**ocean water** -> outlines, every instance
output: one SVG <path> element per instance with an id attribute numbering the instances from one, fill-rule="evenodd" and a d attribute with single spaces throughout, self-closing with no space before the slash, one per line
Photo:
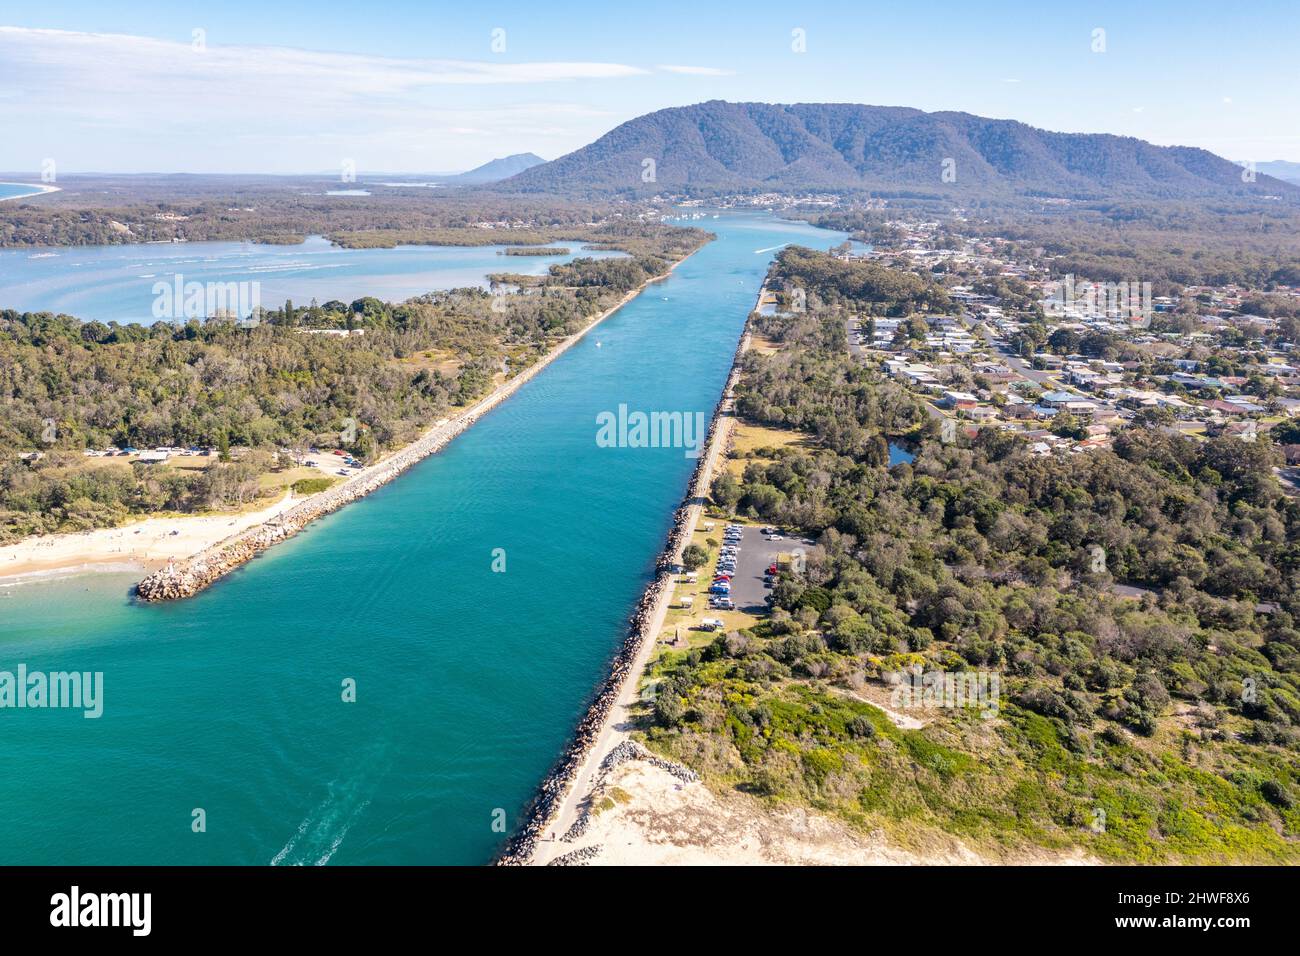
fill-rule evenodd
<path id="1" fill-rule="evenodd" d="M 289 246 L 231 242 L 196 242 L 0 250 L 0 309 L 63 312 L 85 320 L 151 323 L 158 320 L 153 311 L 160 281 L 173 290 L 178 276 L 183 284 L 247 282 L 246 299 L 256 293 L 262 307 L 279 309 L 290 298 L 297 308 L 334 299 L 350 303 L 365 295 L 397 302 L 435 290 L 486 285 L 487 274 L 507 272 L 541 276 L 554 264 L 580 257 L 605 258 L 623 255 L 617 252 L 582 250 L 583 242 L 556 243 L 571 251 L 565 256 L 505 256 L 498 253 L 506 247 L 401 246 L 391 249 L 343 249 L 316 235 L 301 244 Z"/>
<path id="2" fill-rule="evenodd" d="M 42 189 L 39 187 L 20 183 L 0 182 L 0 200 L 18 198 L 42 194 Z"/>
<path id="3" fill-rule="evenodd" d="M 774 247 L 791 241 L 826 249 L 843 235 L 757 214 L 730 214 L 703 224 L 719 237 L 604 323 L 446 449 L 371 496 L 316 523 L 192 600 L 158 606 L 136 605 L 129 598 L 133 575 L 90 575 L 0 588 L 0 670 L 103 672 L 103 715 L 89 720 L 76 710 L 0 710 L 0 864 L 482 864 L 490 860 L 566 742 L 625 633 L 626 618 L 647 582 L 694 464 L 682 449 L 598 447 L 597 415 L 616 410 L 711 411 Z M 342 700 L 347 680 L 355 681 L 356 702 Z M 194 832 L 195 811 L 201 811 L 206 830 Z"/>

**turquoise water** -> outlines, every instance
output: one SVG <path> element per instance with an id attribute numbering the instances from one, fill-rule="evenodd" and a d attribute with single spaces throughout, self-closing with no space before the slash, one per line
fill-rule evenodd
<path id="1" fill-rule="evenodd" d="M 40 194 L 44 191 L 40 188 L 41 187 L 18 183 L 0 182 L 0 200 L 18 198 Z"/>
<path id="2" fill-rule="evenodd" d="M 694 464 L 679 448 L 598 448 L 596 416 L 621 404 L 640 411 L 709 411 L 717 398 L 773 247 L 789 240 L 825 249 L 842 235 L 756 215 L 736 214 L 706 223 L 719 237 L 619 312 L 449 447 L 371 496 L 309 527 L 193 600 L 162 606 L 136 606 L 127 598 L 134 575 L 94 575 L 0 589 L 0 669 L 102 671 L 104 716 L 92 721 L 71 710 L 0 710 L 0 864 L 189 863 L 485 863 L 507 838 L 492 827 L 499 809 L 510 827 L 558 755 L 625 632 L 626 618 L 646 583 Z M 356 680 L 357 702 L 341 701 L 341 681 Z M 206 833 L 190 830 L 195 808 L 206 812 Z M 505 573 L 493 572 L 494 548 L 504 551 Z"/>
<path id="3" fill-rule="evenodd" d="M 623 253 L 582 250 L 582 242 L 565 243 L 569 255 L 508 257 L 498 254 L 505 246 L 463 247 L 439 246 L 401 246 L 391 249 L 343 249 L 318 236 L 292 246 L 231 242 L 196 242 L 0 250 L 0 309 L 64 312 L 86 320 L 151 323 L 157 320 L 153 311 L 159 281 L 174 289 L 177 275 L 183 283 L 257 282 L 256 292 L 263 307 L 279 309 L 288 298 L 301 308 L 314 298 L 323 303 L 333 299 L 350 302 L 367 295 L 394 302 L 436 290 L 486 285 L 485 276 L 492 273 L 544 274 L 551 265 L 582 256 L 605 258 Z"/>

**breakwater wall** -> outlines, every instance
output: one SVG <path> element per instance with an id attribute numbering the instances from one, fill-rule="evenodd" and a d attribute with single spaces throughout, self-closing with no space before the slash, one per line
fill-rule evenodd
<path id="1" fill-rule="evenodd" d="M 522 821 L 497 858 L 496 865 L 526 865 L 531 862 L 542 834 L 551 823 L 601 734 L 604 725 L 629 679 L 635 679 L 634 667 L 644 643 L 657 637 L 650 632 L 658 605 L 672 594 L 674 576 L 683 550 L 689 540 L 693 524 L 692 505 L 703 504 L 708 495 L 710 474 L 719 446 L 722 420 L 741 372 L 741 360 L 751 341 L 747 319 L 724 387 L 710 421 L 705 453 L 698 459 L 683 500 L 675 512 L 665 544 L 657 560 L 654 580 L 645 589 L 629 618 L 627 636 L 614 657 L 607 674 L 557 763 L 542 781 L 523 814 Z"/>

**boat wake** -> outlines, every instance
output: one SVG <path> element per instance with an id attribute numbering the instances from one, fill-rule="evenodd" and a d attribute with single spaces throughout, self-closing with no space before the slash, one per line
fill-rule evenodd
<path id="1" fill-rule="evenodd" d="M 755 250 L 754 254 L 763 254 L 781 249 L 790 244 L 788 243 L 783 243 L 771 247 Z"/>
<path id="2" fill-rule="evenodd" d="M 348 833 L 367 808 L 383 774 L 364 772 L 352 779 L 331 781 L 327 786 L 327 795 L 305 818 L 285 845 L 271 860 L 271 866 L 322 866 L 327 864 L 342 844 Z"/>

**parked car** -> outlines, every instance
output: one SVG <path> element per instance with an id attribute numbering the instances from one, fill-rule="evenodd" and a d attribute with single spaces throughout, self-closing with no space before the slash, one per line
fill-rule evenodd
<path id="1" fill-rule="evenodd" d="M 722 620 L 714 618 L 704 618 L 701 622 L 699 626 L 701 630 L 710 631 L 720 630 L 725 626 Z"/>
<path id="2" fill-rule="evenodd" d="M 710 607 L 714 609 L 725 610 L 736 610 L 736 605 L 732 599 L 723 597 L 718 597 L 710 600 Z"/>

